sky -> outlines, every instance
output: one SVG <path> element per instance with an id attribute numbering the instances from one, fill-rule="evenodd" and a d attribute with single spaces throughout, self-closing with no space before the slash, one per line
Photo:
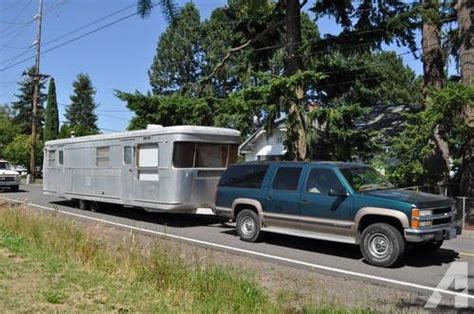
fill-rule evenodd
<path id="1" fill-rule="evenodd" d="M 147 72 L 152 62 L 159 36 L 166 29 L 167 24 L 159 8 L 155 8 L 151 15 L 144 19 L 136 15 L 129 18 L 124 18 L 136 11 L 136 0 L 44 0 L 44 11 L 42 37 L 41 73 L 50 75 L 55 78 L 60 114 L 60 121 L 64 120 L 64 106 L 69 104 L 69 97 L 72 92 L 72 84 L 79 73 L 88 73 L 97 92 L 95 98 L 98 105 L 97 111 L 99 128 L 105 133 L 125 130 L 132 115 L 126 108 L 126 104 L 115 96 L 115 90 L 130 92 L 138 91 L 147 92 L 150 88 Z M 21 80 L 21 73 L 34 64 L 35 49 L 32 45 L 36 35 L 36 23 L 33 19 L 38 9 L 38 0 L 0 0 L 0 104 L 8 104 L 14 101 L 18 88 L 17 82 Z M 201 15 L 201 19 L 207 19 L 214 8 L 225 5 L 227 0 L 193 0 Z M 336 33 L 340 30 L 332 19 L 325 18 L 318 21 L 318 26 L 321 34 Z M 401 57 L 418 75 L 422 72 L 421 61 L 414 58 L 412 54 L 406 54 Z M 386 50 L 394 50 L 400 54 L 408 51 L 406 47 L 389 46 Z M 190 0 L 178 0 L 177 3 L 181 6 Z M 87 33 L 102 26 L 105 27 L 91 34 Z M 122 18 L 125 19 L 112 25 L 106 25 Z M 68 41 L 82 35 L 80 39 L 68 43 Z M 71 32 L 81 27 L 80 31 Z M 13 64 L 28 59 L 20 64 Z M 97 19 L 101 21 L 92 25 Z"/>

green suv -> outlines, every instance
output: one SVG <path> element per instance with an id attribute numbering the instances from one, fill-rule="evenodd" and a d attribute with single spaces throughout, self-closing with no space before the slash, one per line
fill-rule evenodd
<path id="1" fill-rule="evenodd" d="M 367 263 L 388 268 L 397 263 L 403 256 L 408 245 L 415 245 L 426 252 L 438 250 L 444 241 L 457 237 L 462 231 L 456 219 L 456 210 L 452 199 L 434 194 L 422 193 L 394 188 L 380 173 L 368 166 L 361 164 L 334 162 L 250 162 L 231 166 L 223 174 L 217 188 L 214 212 L 235 222 L 238 234 L 242 240 L 253 242 L 258 240 L 264 231 L 280 233 L 324 240 L 358 244 Z"/>

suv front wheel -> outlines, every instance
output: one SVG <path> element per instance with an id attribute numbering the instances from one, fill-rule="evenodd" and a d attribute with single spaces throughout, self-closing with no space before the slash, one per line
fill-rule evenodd
<path id="1" fill-rule="evenodd" d="M 238 213 L 236 221 L 236 226 L 237 232 L 241 240 L 249 242 L 255 242 L 259 240 L 261 234 L 260 221 L 258 214 L 256 212 L 249 209 L 245 209 Z"/>
<path id="2" fill-rule="evenodd" d="M 369 264 L 382 267 L 391 267 L 399 261 L 403 255 L 405 250 L 405 243 L 402 234 L 394 226 L 384 223 L 375 223 L 363 230 L 361 238 L 360 248 L 364 257 Z"/>

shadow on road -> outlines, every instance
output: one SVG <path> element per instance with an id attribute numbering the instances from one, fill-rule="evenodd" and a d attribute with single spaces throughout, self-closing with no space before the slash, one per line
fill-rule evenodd
<path id="1" fill-rule="evenodd" d="M 28 191 L 21 189 L 19 189 L 19 190 L 15 192 L 11 191 L 11 189 L 7 188 L 0 188 L 0 193 L 4 193 L 8 194 L 13 193 L 11 194 L 16 193 L 14 194 L 21 193 L 27 193 Z"/>
<path id="2" fill-rule="evenodd" d="M 358 246 L 349 244 L 328 241 L 318 240 L 300 237 L 271 233 L 265 233 L 262 242 L 273 245 L 323 254 L 347 258 L 357 260 L 363 259 Z M 418 267 L 424 267 L 448 264 L 459 258 L 459 253 L 453 250 L 441 249 L 437 252 L 428 254 L 418 254 L 412 251 L 407 251 L 405 258 L 401 260 L 401 262 L 393 266 L 394 269 L 401 268 L 405 266 Z M 238 236 L 235 229 L 223 231 L 222 233 Z"/>
<path id="3" fill-rule="evenodd" d="M 217 224 L 222 222 L 223 220 L 213 215 L 178 214 L 176 213 L 160 213 L 148 212 L 139 208 L 128 208 L 118 205 L 114 205 L 106 205 L 101 207 L 100 213 L 106 215 L 130 219 L 151 223 L 172 227 L 182 228 L 202 226 Z M 59 201 L 50 203 L 53 204 L 73 208 L 77 208 L 75 203 L 70 201 Z"/>

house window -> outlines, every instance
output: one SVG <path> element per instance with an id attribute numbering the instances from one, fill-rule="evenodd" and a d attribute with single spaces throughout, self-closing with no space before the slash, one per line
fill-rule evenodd
<path id="1" fill-rule="evenodd" d="M 48 151 L 48 166 L 51 167 L 55 167 L 56 163 L 55 161 L 55 157 L 56 151 L 55 150 L 52 150 Z"/>
<path id="2" fill-rule="evenodd" d="M 110 147 L 106 146 L 108 147 L 97 147 L 96 150 L 96 166 L 99 167 L 105 167 L 109 166 L 110 162 Z"/>

